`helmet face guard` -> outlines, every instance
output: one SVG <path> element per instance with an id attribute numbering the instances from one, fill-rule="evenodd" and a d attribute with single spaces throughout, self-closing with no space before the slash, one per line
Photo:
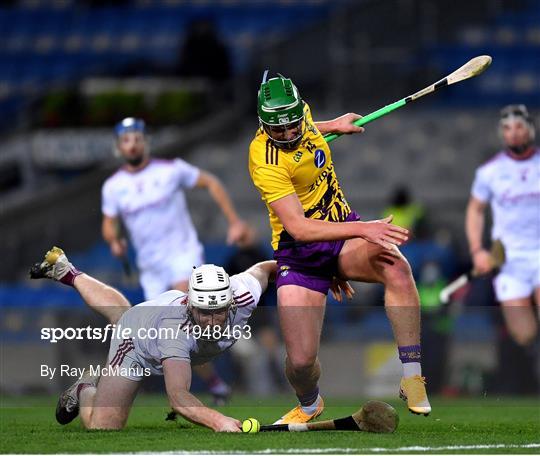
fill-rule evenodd
<path id="1" fill-rule="evenodd" d="M 304 132 L 304 103 L 297 89 L 294 85 L 291 80 L 280 75 L 267 81 L 266 78 L 268 71 L 266 71 L 258 93 L 258 99 L 257 110 L 260 123 L 265 132 L 276 146 L 283 149 L 290 150 L 296 148 L 303 136 Z"/>
<path id="2" fill-rule="evenodd" d="M 236 306 L 231 305 L 229 307 L 217 310 L 206 310 L 195 307 L 188 302 L 188 314 L 192 324 L 198 327 L 197 331 L 192 330 L 192 334 L 196 334 L 198 339 L 208 342 L 216 342 L 224 338 L 227 333 L 224 328 L 232 325 L 232 322 L 236 313 Z"/>
<path id="3" fill-rule="evenodd" d="M 266 133 L 279 149 L 292 150 L 296 148 L 300 142 L 304 134 L 304 122 L 303 117 L 300 120 L 286 124 L 274 125 L 267 124 L 261 121 L 261 125 Z"/>
<path id="4" fill-rule="evenodd" d="M 190 278 L 188 294 L 188 310 L 189 316 L 193 324 L 200 327 L 200 339 L 208 341 L 217 341 L 222 338 L 223 330 L 226 326 L 230 325 L 236 313 L 236 307 L 233 296 L 229 277 L 223 268 L 214 265 L 208 264 L 195 269 Z"/>
<path id="5" fill-rule="evenodd" d="M 525 105 L 519 104 L 521 105 L 509 105 L 502 109 L 500 113 L 499 132 L 502 140 L 503 138 L 503 130 L 505 126 L 515 122 L 520 122 L 524 124 L 528 130 L 529 134 L 529 140 L 523 144 L 515 146 L 507 146 L 513 154 L 520 155 L 525 153 L 532 144 L 535 138 L 535 129 L 531 118 Z"/>
<path id="6" fill-rule="evenodd" d="M 114 150 L 116 156 L 121 157 L 129 164 L 136 167 L 140 165 L 144 160 L 149 152 L 146 151 L 145 128 L 145 122 L 141 119 L 130 117 L 124 119 L 115 125 L 114 130 L 116 138 Z M 123 151 L 122 153 L 120 142 L 124 139 L 123 136 L 132 133 L 140 136 L 140 141 L 144 142 L 142 153 L 135 156 L 126 157 Z"/>

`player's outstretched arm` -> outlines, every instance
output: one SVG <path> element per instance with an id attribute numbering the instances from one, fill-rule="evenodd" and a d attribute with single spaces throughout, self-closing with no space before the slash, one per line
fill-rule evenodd
<path id="1" fill-rule="evenodd" d="M 201 170 L 199 177 L 195 185 L 197 187 L 206 188 L 226 218 L 229 224 L 227 239 L 227 244 L 235 244 L 242 241 L 247 234 L 248 227 L 244 221 L 240 219 L 235 209 L 232 201 L 226 189 L 217 177 L 210 173 Z"/>
<path id="2" fill-rule="evenodd" d="M 217 432 L 241 432 L 241 425 L 240 421 L 222 414 L 215 410 L 208 408 L 189 392 L 191 381 L 191 366 L 189 362 L 177 359 L 170 358 L 162 361 L 166 389 L 170 404 L 173 410 L 181 415 L 186 419 L 194 423 L 205 426 Z"/>
<path id="3" fill-rule="evenodd" d="M 408 230 L 391 224 L 392 216 L 379 220 L 367 222 L 342 222 L 338 223 L 306 218 L 301 204 L 296 194 L 290 194 L 271 203 L 270 205 L 287 231 L 296 241 L 307 242 L 314 242 L 361 238 L 381 246 L 386 249 L 392 254 L 399 256 L 399 252 L 396 252 L 395 246 L 399 246 L 408 239 Z"/>
<path id="4" fill-rule="evenodd" d="M 363 116 L 353 113 L 347 113 L 335 119 L 328 121 L 323 121 L 315 122 L 316 127 L 323 135 L 328 133 L 347 134 L 360 133 L 364 132 L 364 128 L 355 125 L 352 123 Z"/>
<path id="5" fill-rule="evenodd" d="M 275 277 L 277 269 L 277 262 L 273 260 L 270 260 L 257 263 L 245 271 L 258 280 L 261 286 L 262 292 L 263 294 L 267 288 L 269 282 L 275 281 Z"/>

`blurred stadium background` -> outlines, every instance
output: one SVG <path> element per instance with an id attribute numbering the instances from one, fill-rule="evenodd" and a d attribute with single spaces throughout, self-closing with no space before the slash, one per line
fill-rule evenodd
<path id="1" fill-rule="evenodd" d="M 39 340 L 41 326 L 83 326 L 104 323 L 91 314 L 72 290 L 50 283 L 30 283 L 26 270 L 52 245 L 62 245 L 76 266 L 122 289 L 134 303 L 143 299 L 136 279 L 127 279 L 101 238 L 100 185 L 119 163 L 112 153 L 114 123 L 127 116 L 143 117 L 151 129 L 151 152 L 158 157 L 181 157 L 218 175 L 230 192 L 242 216 L 258 229 L 261 247 L 270 255 L 267 213 L 247 173 L 247 146 L 258 125 L 255 109 L 256 93 L 264 68 L 292 77 L 319 120 L 350 111 L 366 113 L 436 81 L 474 56 L 489 53 L 495 61 L 483 76 L 447 89 L 370 125 L 363 136 L 343 138 L 332 144 L 337 171 L 350 203 L 365 219 L 377 218 L 396 202 L 402 205 L 396 210 L 415 227 L 416 237 L 404 250 L 413 267 L 424 305 L 424 365 L 431 392 L 445 395 L 530 394 L 539 392 L 528 358 L 509 340 L 494 302 L 489 278 L 477 281 L 450 307 L 441 306 L 437 297 L 442 286 L 470 267 L 463 229 L 464 211 L 475 168 L 498 149 L 497 124 L 499 108 L 508 103 L 525 103 L 540 124 L 540 4 L 534 0 L 356 0 L 162 0 L 87 1 L 65 0 L 12 0 L 0 5 L 0 234 L 3 254 L 0 264 L 1 394 L 58 393 L 69 379 L 51 382 L 39 375 L 40 363 L 84 365 L 102 360 L 107 347 L 74 341 L 52 345 Z M 394 396 L 400 367 L 382 305 L 382 292 L 378 286 L 359 285 L 353 303 L 329 306 L 322 349 L 323 389 L 333 396 Z M 252 380 L 263 373 L 258 366 L 263 341 L 256 340 L 219 360 L 217 369 L 240 391 L 263 395 L 285 390 L 279 377 L 261 386 Z M 226 265 L 237 250 L 224 245 L 225 224 L 204 192 L 187 194 L 192 214 L 210 262 Z M 260 312 L 262 324 L 275 318 L 271 295 Z M 234 376 L 232 366 L 241 366 L 242 377 Z"/>

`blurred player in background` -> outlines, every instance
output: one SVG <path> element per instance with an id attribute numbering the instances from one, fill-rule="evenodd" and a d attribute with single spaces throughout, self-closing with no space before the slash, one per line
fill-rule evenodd
<path id="1" fill-rule="evenodd" d="M 128 117 L 115 126 L 117 152 L 124 159 L 124 165 L 113 175 L 107 179 L 102 188 L 102 234 L 113 255 L 126 261 L 127 242 L 121 234 L 120 219 L 124 224 L 136 251 L 137 263 L 140 273 L 140 281 L 147 301 L 170 289 L 186 291 L 192 268 L 203 263 L 203 247 L 199 240 L 187 207 L 184 190 L 198 187 L 207 189 L 229 223 L 227 243 L 235 243 L 241 241 L 247 230 L 246 224 L 240 219 L 226 190 L 215 176 L 191 165 L 179 158 L 173 160 L 151 159 L 146 142 L 144 120 Z M 229 395 L 230 389 L 210 365 L 198 367 L 197 372 L 207 384 L 216 401 L 221 402 Z"/>
<path id="2" fill-rule="evenodd" d="M 276 280 L 280 321 L 287 352 L 286 374 L 298 397 L 299 405 L 281 418 L 280 423 L 306 422 L 319 415 L 324 407 L 318 386 L 320 371 L 318 353 L 327 293 L 337 281 L 348 291 L 346 280 L 377 282 L 385 284 L 385 302 L 387 314 L 391 322 L 403 367 L 400 396 L 406 399 L 411 412 L 427 414 L 431 411 L 421 373 L 420 318 L 418 295 L 409 265 L 397 247 L 407 240 L 407 230 L 391 224 L 392 217 L 372 222 L 361 222 L 358 215 L 350 208 L 338 183 L 329 147 L 322 135 L 328 133 L 359 133 L 364 130 L 351 123 L 361 116 L 350 113 L 327 122 L 314 122 L 309 108 L 290 79 L 279 76 L 268 80 L 266 71 L 258 95 L 258 112 L 260 127 L 250 146 L 249 169 L 251 177 L 267 206 L 273 233 L 272 244 L 278 265 L 278 274 Z"/>
<path id="3" fill-rule="evenodd" d="M 124 427 L 142 378 L 148 375 L 164 375 L 167 394 L 173 411 L 190 421 L 221 432 L 241 432 L 241 422 L 204 406 L 190 391 L 192 367 L 204 363 L 230 348 L 240 337 L 252 337 L 248 319 L 256 308 L 262 293 L 266 290 L 269 279 L 275 275 L 276 265 L 274 261 L 259 262 L 242 273 L 229 277 L 223 268 L 212 265 L 204 265 L 193 270 L 186 292 L 174 290 L 163 293 L 154 299 L 132 307 L 125 297 L 113 288 L 77 270 L 70 262 L 62 250 L 56 246 L 45 255 L 44 261 L 32 268 L 31 278 L 46 277 L 74 287 L 88 305 L 124 331 L 129 328 L 131 337 L 124 338 L 114 337 L 111 341 L 105 374 L 97 377 L 88 368 L 81 378 L 60 396 L 56 412 L 57 421 L 61 424 L 68 424 L 80 414 L 83 426 L 88 429 L 120 429 Z M 171 327 L 172 335 L 157 330 Z M 150 337 L 150 329 L 155 329 L 158 337 Z"/>
<path id="4" fill-rule="evenodd" d="M 484 248 L 482 241 L 486 208 L 491 205 L 493 221 L 491 238 L 500 240 L 505 247 L 506 260 L 494 281 L 496 297 L 501 304 L 502 312 L 509 334 L 517 344 L 529 350 L 537 357 L 538 318 L 533 303 L 540 304 L 540 149 L 534 145 L 535 129 L 526 107 L 522 105 L 509 105 L 502 110 L 499 125 L 499 131 L 505 148 L 489 161 L 477 169 L 466 214 L 466 233 L 474 269 L 480 274 L 485 274 L 493 270 L 489 251 Z"/>

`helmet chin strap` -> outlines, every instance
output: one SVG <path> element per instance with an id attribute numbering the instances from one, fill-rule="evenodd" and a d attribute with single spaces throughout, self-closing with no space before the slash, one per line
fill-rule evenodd
<path id="1" fill-rule="evenodd" d="M 507 149 L 513 154 L 517 156 L 521 156 L 525 154 L 530 148 L 531 146 L 531 142 L 527 142 L 527 143 L 522 145 L 516 146 L 507 146 Z"/>
<path id="2" fill-rule="evenodd" d="M 520 146 L 514 146 L 508 147 L 511 152 L 517 155 L 521 155 L 522 154 L 528 149 L 528 145 L 522 145 Z"/>
<path id="3" fill-rule="evenodd" d="M 143 154 L 139 155 L 141 156 L 130 158 L 131 159 L 126 159 L 126 162 L 130 165 L 136 167 L 142 164 L 145 158 L 145 155 Z"/>

